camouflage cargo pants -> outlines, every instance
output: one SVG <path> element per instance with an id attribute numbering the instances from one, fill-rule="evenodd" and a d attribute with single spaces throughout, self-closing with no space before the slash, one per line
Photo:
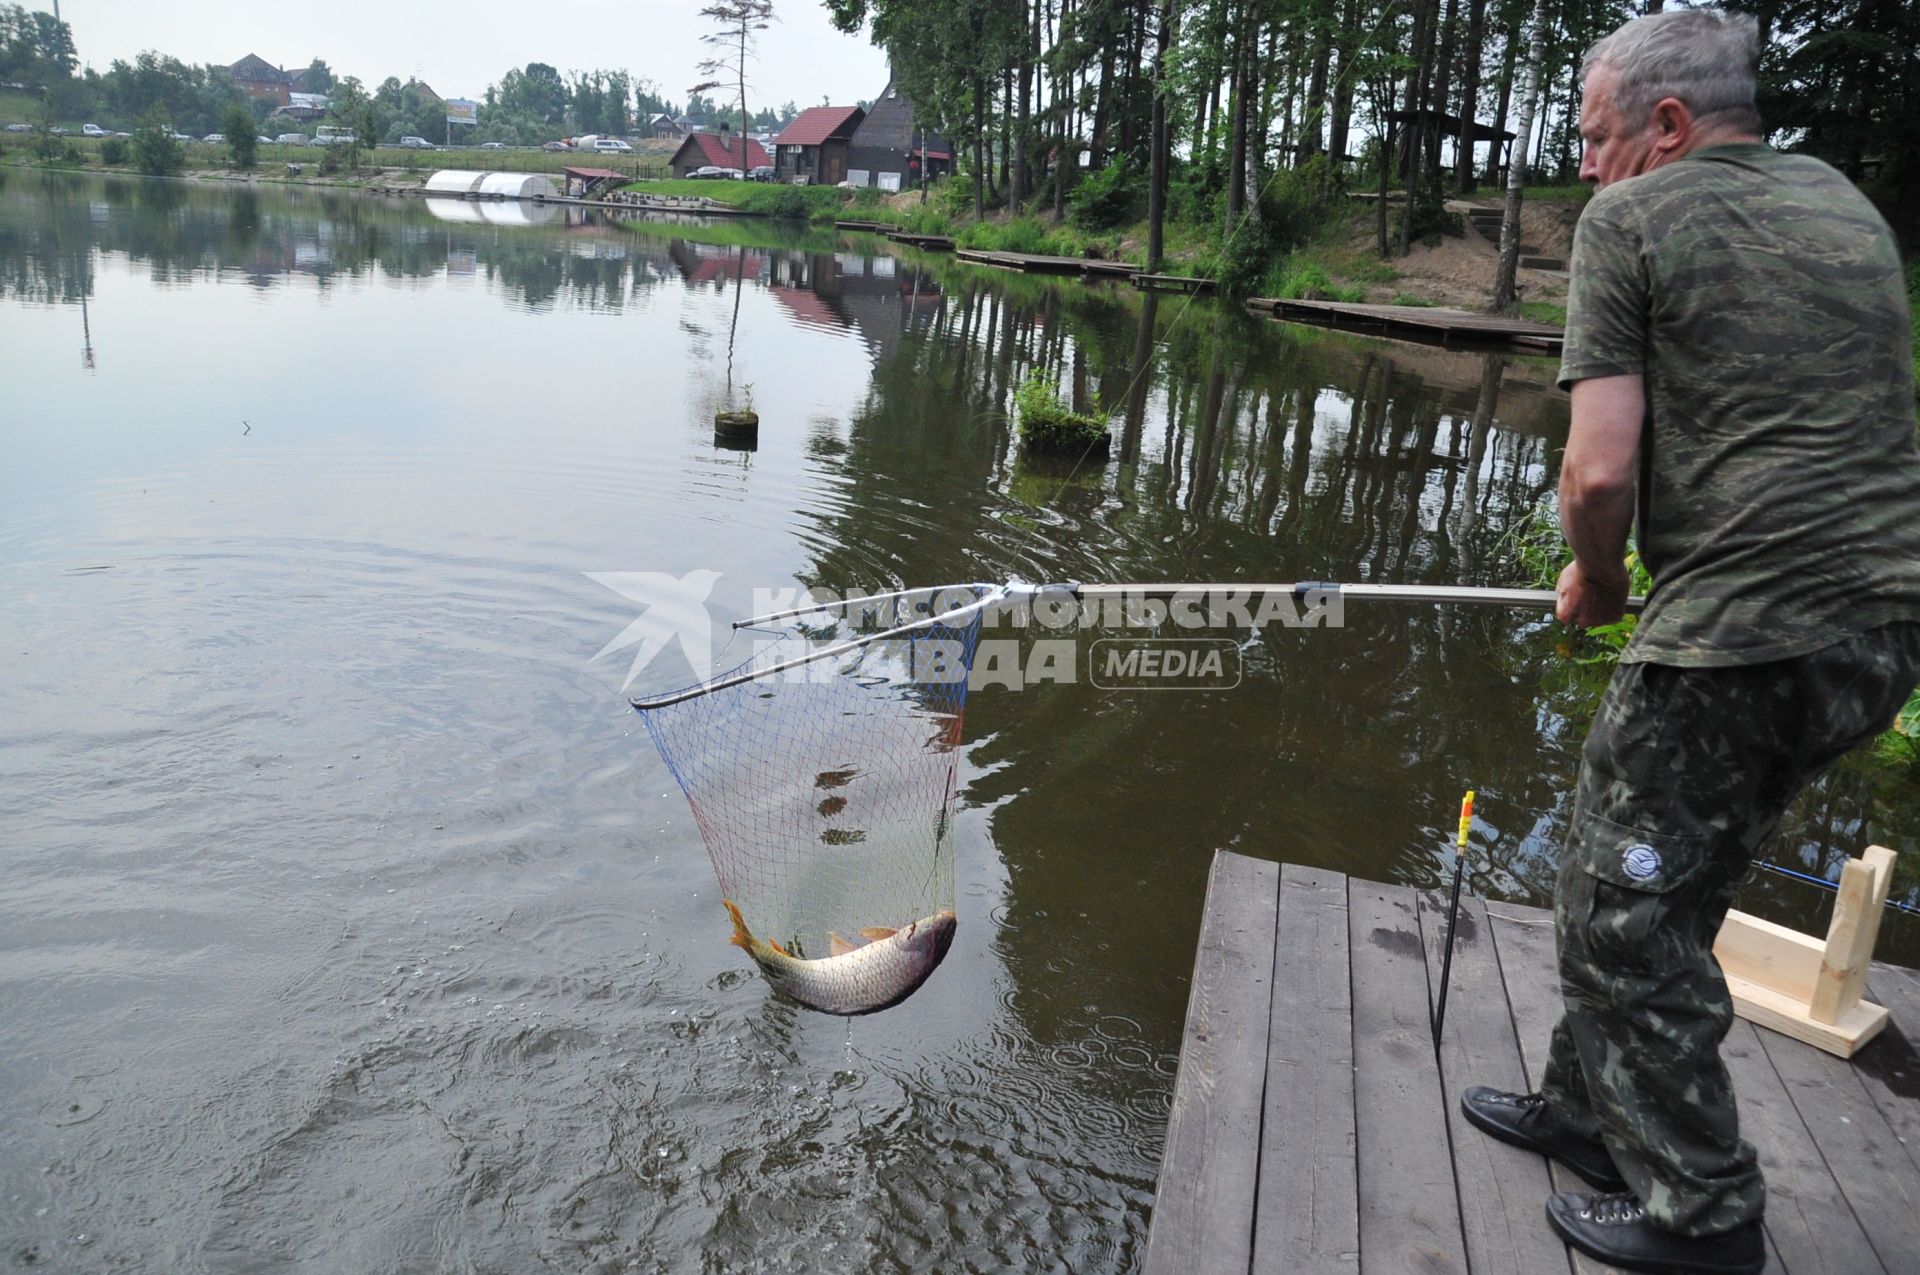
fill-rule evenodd
<path id="1" fill-rule="evenodd" d="M 1555 1029 L 1541 1091 L 1577 1130 L 1604 1140 L 1622 1174 L 1657 1224 L 1696 1237 L 1723 1232 L 1761 1215 L 1766 1193 L 1753 1148 L 1739 1137 L 1735 1100 L 1718 1048 L 1733 1020 L 1732 1002 L 1710 949 L 1740 879 L 1794 797 L 1820 770 L 1889 726 L 1920 675 L 1920 623 L 1889 625 L 1804 656 L 1763 664 L 1714 669 L 1624 663 L 1617 671 L 1588 736 L 1554 903 L 1565 1014 Z"/>

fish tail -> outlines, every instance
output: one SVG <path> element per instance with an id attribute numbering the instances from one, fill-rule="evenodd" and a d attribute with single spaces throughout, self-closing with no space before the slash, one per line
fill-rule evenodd
<path id="1" fill-rule="evenodd" d="M 733 933 L 729 940 L 732 944 L 751 951 L 753 946 L 753 937 L 737 905 L 730 900 L 722 898 L 722 903 L 729 913 L 733 923 Z"/>

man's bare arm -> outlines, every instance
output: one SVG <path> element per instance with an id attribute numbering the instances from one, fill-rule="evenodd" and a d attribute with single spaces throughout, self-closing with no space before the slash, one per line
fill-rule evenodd
<path id="1" fill-rule="evenodd" d="M 1585 627 L 1610 623 L 1622 616 L 1629 583 L 1623 559 L 1634 510 L 1636 473 L 1645 403 L 1644 379 L 1637 374 L 1579 381 L 1572 386 L 1572 426 L 1563 461 L 1559 492 L 1563 532 L 1576 557 L 1560 575 L 1557 615 L 1564 622 Z"/>

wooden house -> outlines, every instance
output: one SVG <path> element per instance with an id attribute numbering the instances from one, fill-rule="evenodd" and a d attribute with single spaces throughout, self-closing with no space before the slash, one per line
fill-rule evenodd
<path id="1" fill-rule="evenodd" d="M 744 149 L 738 136 L 723 137 L 706 133 L 695 133 L 686 137 L 670 161 L 672 175 L 677 178 L 684 178 L 699 168 L 709 166 L 737 168 L 750 173 L 753 168 L 768 166 L 771 161 L 765 149 L 750 138 L 745 139 Z"/>
<path id="2" fill-rule="evenodd" d="M 806 109 L 775 138 L 775 177 L 776 181 L 834 185 L 848 178 L 848 149 L 852 136 L 866 116 L 859 106 L 845 107 L 822 106 Z"/>
<path id="3" fill-rule="evenodd" d="M 250 53 L 226 69 L 236 86 L 254 100 L 270 99 L 279 107 L 287 106 L 292 86 L 291 76 L 257 56 Z"/>
<path id="4" fill-rule="evenodd" d="M 850 136 L 847 155 L 847 178 L 857 186 L 875 186 L 888 190 L 910 189 L 919 183 L 923 158 L 928 181 L 951 173 L 953 162 L 952 146 L 947 139 L 917 125 L 913 103 L 892 80 Z"/>

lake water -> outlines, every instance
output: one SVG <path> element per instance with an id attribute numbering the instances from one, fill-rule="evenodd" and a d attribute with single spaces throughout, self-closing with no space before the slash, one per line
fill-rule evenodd
<path id="1" fill-rule="evenodd" d="M 871 241 L 724 223 L 613 222 L 593 214 L 9 172 L 0 195 L 0 1268 L 27 1270 L 1124 1270 L 1143 1248 L 1209 858 L 1218 847 L 1429 888 L 1445 882 L 1460 791 L 1480 789 L 1469 882 L 1485 896 L 1546 902 L 1591 677 L 1555 655 L 1556 635 L 1538 616 L 1354 603 L 1342 628 L 1240 635 L 1241 684 L 1201 694 L 1102 690 L 1085 680 L 974 693 L 966 714 L 953 841 L 959 930 L 946 964 L 901 1007 L 848 1021 L 780 1002 L 734 947 L 695 820 L 622 693 L 629 653 L 593 659 L 637 609 L 587 572 L 716 572 L 715 617 L 751 615 L 756 588 L 881 589 L 969 580 L 1513 582 L 1501 539 L 1553 489 L 1567 414 L 1547 363 L 1425 349 L 1258 322 L 1209 305 L 983 271 Z M 1920 850 L 1911 801 L 1855 767 L 1806 797 L 1771 857 L 1826 876 L 1871 839 Z M 1011 442 L 1010 391 L 1038 364 L 1079 404 L 1117 412 L 1109 464 L 1037 465 Z M 1741 906 L 1819 929 L 1827 895 L 1763 875 Z M 757 451 L 716 447 L 711 416 L 750 387 L 761 422 Z M 1920 925 L 1893 916 L 1880 955 L 1920 961 Z"/>

